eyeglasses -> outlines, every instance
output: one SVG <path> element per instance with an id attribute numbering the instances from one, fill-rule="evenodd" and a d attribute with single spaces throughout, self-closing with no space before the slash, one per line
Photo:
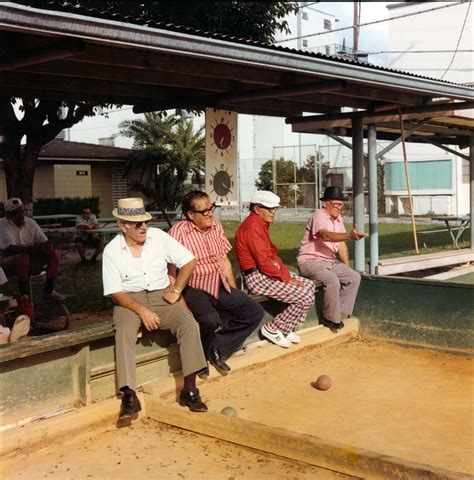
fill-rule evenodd
<path id="1" fill-rule="evenodd" d="M 343 203 L 339 203 L 329 202 L 331 201 L 327 202 L 334 208 L 342 209 L 344 205 Z"/>
<path id="2" fill-rule="evenodd" d="M 203 210 L 191 210 L 191 212 L 195 213 L 199 213 L 203 215 L 204 216 L 209 216 L 209 214 L 214 212 L 217 207 L 215 203 L 213 203 L 211 207 L 207 209 Z"/>
<path id="3" fill-rule="evenodd" d="M 279 207 L 267 207 L 261 204 L 256 205 L 260 208 L 262 208 L 272 213 L 275 213 Z"/>
<path id="4" fill-rule="evenodd" d="M 150 220 L 146 220 L 148 221 L 132 222 L 123 222 L 124 224 L 129 225 L 134 225 L 132 226 L 136 229 L 138 229 L 142 227 L 142 225 L 148 226 L 148 225 L 150 222 Z"/>

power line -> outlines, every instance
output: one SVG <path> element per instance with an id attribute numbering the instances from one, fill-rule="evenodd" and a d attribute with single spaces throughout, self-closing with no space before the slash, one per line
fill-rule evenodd
<path id="1" fill-rule="evenodd" d="M 436 7 L 430 9 L 419 11 L 397 16 L 365 23 L 358 26 L 360 27 L 367 26 L 381 23 L 420 14 L 427 13 L 442 9 L 448 8 L 465 3 L 466 0 L 447 5 Z M 354 28 L 354 24 L 346 27 L 320 32 L 299 36 L 277 41 L 274 43 L 282 43 L 288 41 L 317 36 L 337 32 L 352 29 Z"/>
<path id="2" fill-rule="evenodd" d="M 391 53 L 417 54 L 422 53 L 422 54 L 431 53 L 435 54 L 442 53 L 452 53 L 457 51 L 455 50 L 409 50 L 411 51 L 403 50 L 389 50 L 385 51 L 366 52 L 364 52 L 370 55 L 384 54 Z M 460 49 L 462 50 L 457 50 L 458 53 L 470 53 L 474 52 L 474 50 L 472 49 Z"/>
<path id="3" fill-rule="evenodd" d="M 465 17 L 460 34 L 458 40 L 455 51 L 454 52 L 450 62 L 443 75 L 440 77 L 442 80 L 451 67 L 453 63 L 457 53 L 458 49 L 463 33 L 465 26 L 466 25 L 469 13 L 472 2 L 472 0 L 469 0 L 469 4 L 466 13 Z"/>

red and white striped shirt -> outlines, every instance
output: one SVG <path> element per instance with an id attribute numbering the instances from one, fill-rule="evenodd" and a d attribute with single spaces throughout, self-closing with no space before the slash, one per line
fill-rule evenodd
<path id="1" fill-rule="evenodd" d="M 188 285 L 194 288 L 202 290 L 216 298 L 217 298 L 221 281 L 226 290 L 230 293 L 230 286 L 225 276 L 224 265 L 224 259 L 232 247 L 225 235 L 222 226 L 219 222 L 215 221 L 209 229 L 204 231 L 199 229 L 189 220 L 183 220 L 172 227 L 168 233 L 170 235 L 192 252 L 195 257 L 197 262 L 196 267 Z"/>

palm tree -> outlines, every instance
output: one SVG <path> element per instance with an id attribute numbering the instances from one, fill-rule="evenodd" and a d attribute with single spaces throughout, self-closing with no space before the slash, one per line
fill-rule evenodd
<path id="1" fill-rule="evenodd" d="M 192 120 L 186 118 L 182 115 L 175 115 L 163 117 L 158 113 L 144 113 L 144 118 L 139 120 L 126 120 L 120 124 L 120 133 L 125 136 L 134 139 L 133 147 L 138 150 L 126 166 L 126 175 L 131 173 L 139 179 L 131 186 L 156 202 L 158 207 L 173 209 L 180 203 L 186 192 L 185 181 L 190 173 L 201 188 L 205 161 L 205 147 L 204 126 L 195 131 Z"/>

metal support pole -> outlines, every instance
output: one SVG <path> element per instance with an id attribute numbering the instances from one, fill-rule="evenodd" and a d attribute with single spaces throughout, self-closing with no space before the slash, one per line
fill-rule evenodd
<path id="1" fill-rule="evenodd" d="M 474 248 L 474 227 L 472 223 L 473 218 L 474 214 L 474 135 L 470 135 L 470 153 L 469 151 L 470 156 L 470 215 L 471 219 L 470 240 L 470 248 Z"/>
<path id="2" fill-rule="evenodd" d="M 363 154 L 363 118 L 354 118 L 352 121 L 352 148 L 353 160 L 352 164 L 353 168 L 353 221 L 360 231 L 364 232 L 364 196 L 363 171 L 364 167 Z M 365 272 L 365 245 L 364 241 L 356 241 L 354 247 L 354 269 L 360 272 Z"/>
<path id="3" fill-rule="evenodd" d="M 378 245 L 378 193 L 376 147 L 376 126 L 373 124 L 368 124 L 368 166 L 369 170 L 368 174 L 369 178 L 369 213 L 370 255 L 369 270 L 370 274 L 375 274 L 378 263 L 379 252 Z"/>

